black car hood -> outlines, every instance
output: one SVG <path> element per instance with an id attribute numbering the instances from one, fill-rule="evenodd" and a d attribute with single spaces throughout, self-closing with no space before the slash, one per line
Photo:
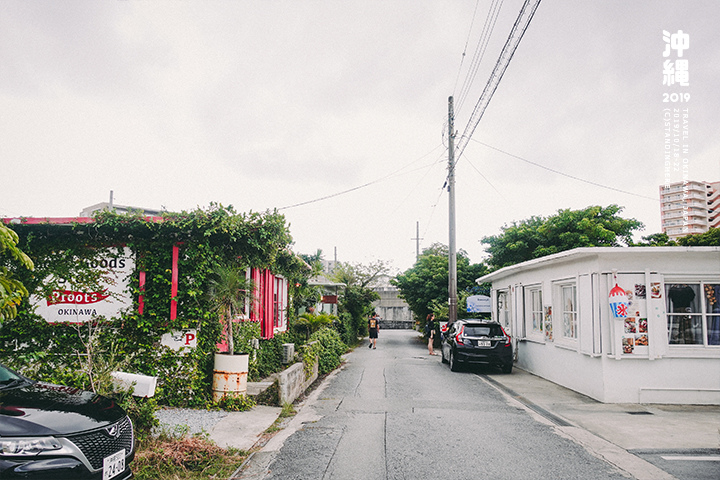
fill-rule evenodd
<path id="1" fill-rule="evenodd" d="M 53 435 L 65 435 L 95 429 L 115 422 L 125 417 L 125 412 L 114 400 L 89 392 L 77 389 L 37 382 L 39 383 L 27 383 L 20 387 L 0 389 L 0 436 Z"/>

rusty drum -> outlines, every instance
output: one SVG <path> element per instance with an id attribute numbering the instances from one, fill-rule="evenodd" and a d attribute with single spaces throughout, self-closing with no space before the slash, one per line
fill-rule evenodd
<path id="1" fill-rule="evenodd" d="M 213 400 L 217 402 L 225 396 L 236 396 L 245 395 L 247 390 L 247 379 L 249 363 L 249 354 L 239 354 L 233 355 L 216 353 L 213 376 Z"/>

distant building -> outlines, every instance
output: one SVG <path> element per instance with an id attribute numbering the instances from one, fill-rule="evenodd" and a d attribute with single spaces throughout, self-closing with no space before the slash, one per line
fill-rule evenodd
<path id="1" fill-rule="evenodd" d="M 408 304 L 404 300 L 399 297 L 399 289 L 391 284 L 389 275 L 379 275 L 370 287 L 379 294 L 380 300 L 373 303 L 376 312 L 381 319 L 380 328 L 408 329 L 412 328 L 414 324 L 414 319 Z"/>
<path id="2" fill-rule="evenodd" d="M 660 186 L 662 232 L 667 234 L 670 239 L 676 239 L 687 235 L 707 232 L 709 228 L 720 227 L 720 182 L 713 183 L 696 181 L 687 181 L 670 184 L 668 188 Z"/>
<path id="3" fill-rule="evenodd" d="M 108 202 L 103 202 L 84 208 L 80 213 L 79 217 L 92 217 L 95 212 L 107 210 L 114 211 L 120 214 L 134 212 L 140 212 L 149 216 L 159 216 L 162 214 L 163 210 L 150 209 L 141 207 L 136 207 L 120 205 Z"/>

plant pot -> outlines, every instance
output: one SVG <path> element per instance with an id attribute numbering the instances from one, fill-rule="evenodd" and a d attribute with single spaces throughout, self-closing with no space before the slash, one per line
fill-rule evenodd
<path id="1" fill-rule="evenodd" d="M 236 396 L 245 395 L 247 390 L 247 379 L 249 363 L 249 354 L 237 354 L 233 355 L 220 353 L 216 353 L 214 357 L 214 362 L 213 383 L 212 387 L 213 393 L 213 401 L 217 402 L 226 396 Z"/>

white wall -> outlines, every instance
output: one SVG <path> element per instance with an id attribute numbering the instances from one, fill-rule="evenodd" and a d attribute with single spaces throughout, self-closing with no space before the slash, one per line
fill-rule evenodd
<path id="1" fill-rule="evenodd" d="M 601 401 L 613 403 L 681 403 L 720 404 L 720 346 L 700 345 L 669 345 L 665 304 L 664 279 L 684 279 L 720 283 L 720 247 L 679 248 L 600 248 L 578 249 L 503 269 L 480 279 L 493 282 L 493 315 L 497 319 L 497 292 L 502 289 L 510 292 L 512 334 L 518 341 L 518 367 Z M 525 317 L 528 309 L 524 289 L 541 285 L 544 308 L 552 306 L 552 339 L 545 333 L 533 333 L 531 319 Z M 577 339 L 564 338 L 562 313 L 558 285 L 565 281 L 576 284 L 577 297 Z M 613 318 L 608 299 L 609 291 L 616 283 L 630 294 L 630 320 Z M 651 298 L 651 284 L 659 284 L 661 298 Z"/>

